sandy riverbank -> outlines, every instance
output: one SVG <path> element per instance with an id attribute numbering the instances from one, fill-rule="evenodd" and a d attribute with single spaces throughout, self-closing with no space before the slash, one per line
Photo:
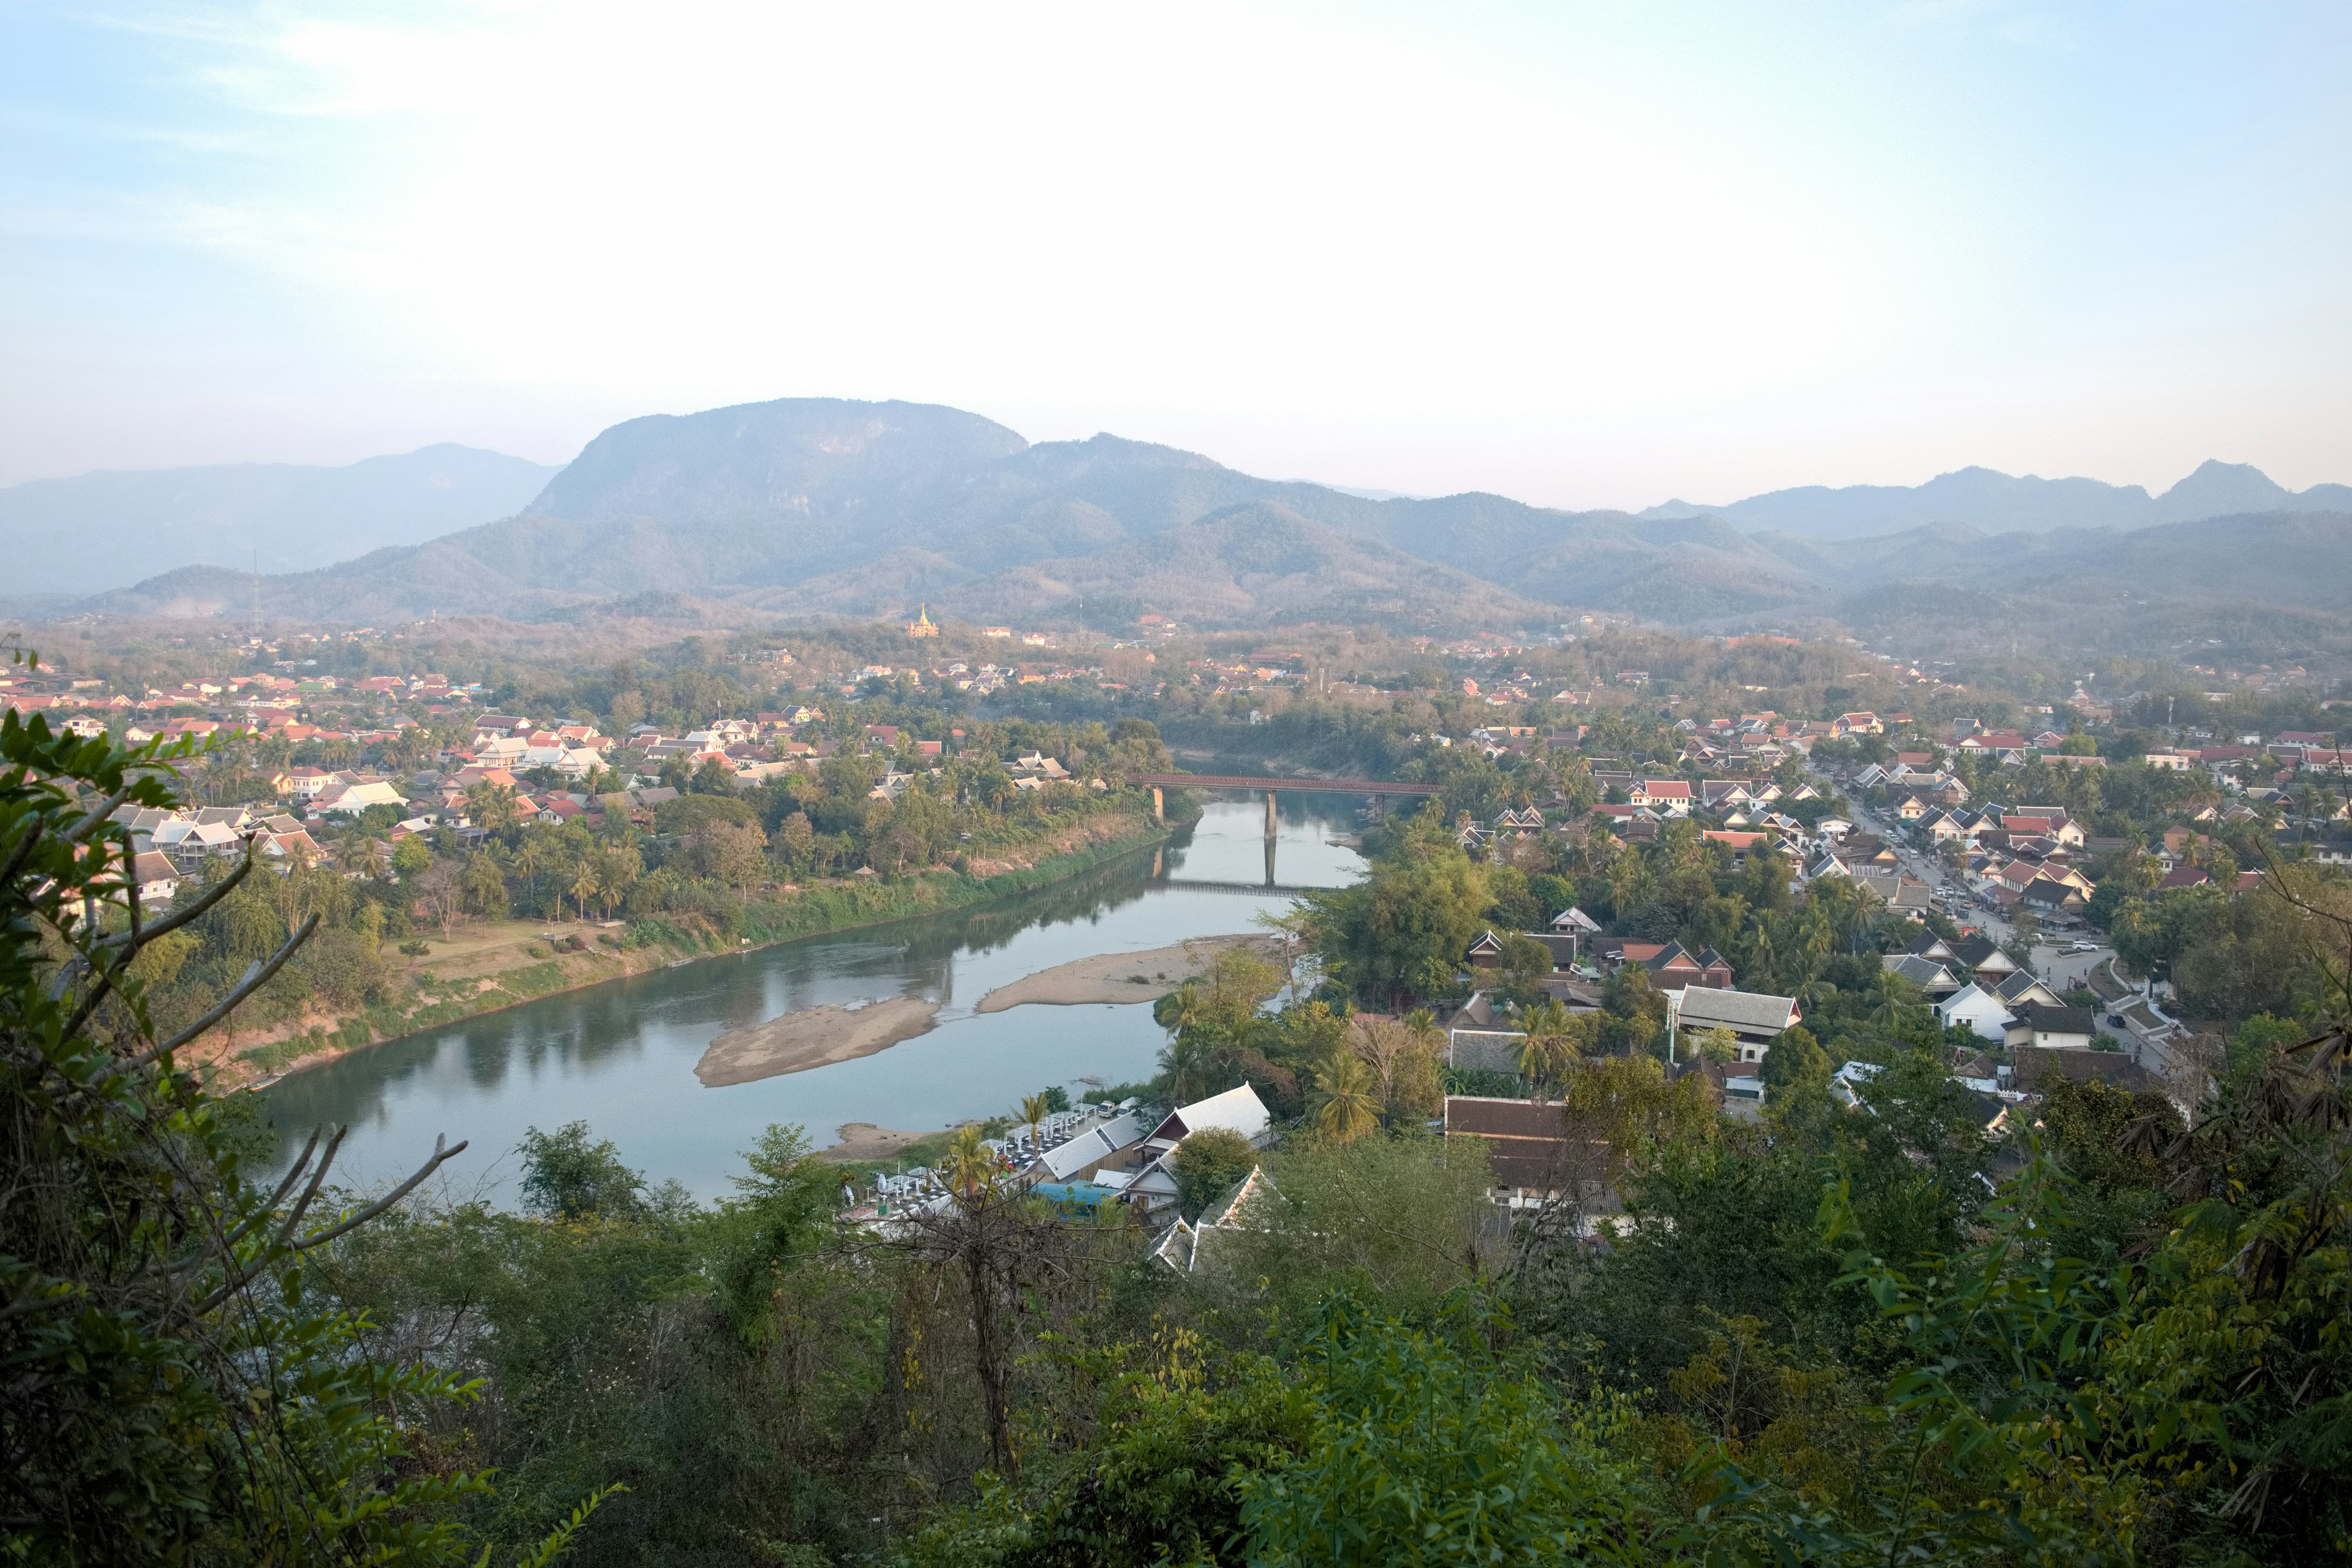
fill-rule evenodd
<path id="1" fill-rule="evenodd" d="M 1198 938 L 1181 944 L 1146 951 L 1095 955 L 1057 965 L 988 993 L 973 1009 L 980 1014 L 1001 1012 L 1023 1005 L 1073 1005 L 1150 1002 L 1211 969 L 1220 952 L 1237 946 L 1252 947 L 1278 962 L 1279 946 L 1275 939 L 1252 933 Z"/>
<path id="2" fill-rule="evenodd" d="M 858 1006 L 829 1005 L 798 1011 L 741 1029 L 726 1032 L 715 1037 L 696 1068 L 697 1076 L 707 1088 L 745 1083 L 862 1057 L 930 1031 L 940 1004 L 918 998 L 898 997 Z"/>
<path id="3" fill-rule="evenodd" d="M 845 1123 L 836 1130 L 836 1142 L 820 1152 L 824 1159 L 847 1163 L 880 1161 L 893 1158 L 919 1140 L 929 1137 L 931 1133 L 886 1129 L 866 1121 Z"/>

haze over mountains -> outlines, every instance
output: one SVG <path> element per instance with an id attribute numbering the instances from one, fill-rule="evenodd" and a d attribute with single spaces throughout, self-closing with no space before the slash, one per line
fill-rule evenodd
<path id="1" fill-rule="evenodd" d="M 1378 499 L 1318 484 L 1255 479 L 1197 455 L 1110 436 L 1035 445 L 985 417 L 938 405 L 797 399 L 627 421 L 603 433 L 512 515 L 416 542 L 425 531 L 339 564 L 266 580 L 264 612 L 293 619 L 361 622 L 467 613 L 534 619 L 697 603 L 716 613 L 910 615 L 918 602 L 970 621 L 1055 621 L 1115 630 L 1148 609 L 1202 626 L 1350 619 L 1432 627 L 1556 624 L 1561 607 L 1626 612 L 1683 626 L 1739 627 L 1824 621 L 2030 619 L 2055 602 L 2074 619 L 2125 616 L 2130 604 L 2238 602 L 2304 606 L 2326 618 L 2352 604 L 2352 489 L 2331 485 L 2292 495 L 2253 469 L 2210 462 L 2161 497 L 2089 480 L 2017 479 L 1972 468 L 1917 487 L 1787 490 L 1713 510 L 1672 504 L 1640 514 L 1540 509 L 1494 495 Z M 247 574 L 201 565 L 158 574 L 79 606 L 106 614 L 210 614 L 251 603 Z M 140 554 L 105 543 L 103 498 L 84 503 L 78 542 L 49 542 L 134 569 Z M 331 526 L 289 516 L 275 499 L 288 531 L 323 538 Z M 514 482 L 530 465 L 467 453 Z M 389 530 L 391 508 L 346 513 Z"/>
<path id="2" fill-rule="evenodd" d="M 2302 492 L 2288 491 L 2252 466 L 2209 460 L 2160 496 L 2153 497 L 2141 486 L 2113 486 L 2093 479 L 2014 477 L 1979 467 L 1964 468 L 1916 487 L 1856 486 L 1835 489 L 1815 486 L 1773 491 L 1722 506 L 1707 507 L 1675 500 L 1642 511 L 1643 518 L 1723 517 L 1749 531 L 1788 532 L 1826 541 L 1883 534 L 1934 523 L 1967 523 L 1990 531 L 2039 531 L 2063 528 L 2142 528 L 2157 524 L 2262 512 L 2352 510 L 2352 485 L 2320 484 Z"/>
<path id="3" fill-rule="evenodd" d="M 13 594 L 86 595 L 99 593 L 162 571 L 198 563 L 250 571 L 286 573 L 330 565 L 382 546 L 419 542 L 461 527 L 514 514 L 542 489 L 558 469 L 490 451 L 443 443 L 403 455 L 373 458 L 341 468 L 251 463 L 162 470 L 105 471 L 0 489 L 0 550 Z"/>

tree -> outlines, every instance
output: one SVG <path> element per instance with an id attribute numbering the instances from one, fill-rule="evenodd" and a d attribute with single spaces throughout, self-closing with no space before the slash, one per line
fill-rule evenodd
<path id="1" fill-rule="evenodd" d="M 458 1377 L 366 1354 L 358 1321 L 304 1289 L 312 1256 L 387 1212 L 465 1146 L 445 1149 L 374 1203 L 330 1215 L 316 1210 L 343 1133 L 313 1134 L 273 1190 L 248 1182 L 242 1124 L 177 1058 L 268 983 L 317 930 L 316 913 L 189 1026 L 161 1038 L 147 1013 L 144 958 L 238 891 L 256 867 L 250 852 L 201 896 L 162 918 L 147 918 L 136 902 L 131 837 L 114 812 L 174 806 L 169 770 L 192 754 L 57 734 L 10 711 L 0 723 L 0 1169 L 9 1173 L 0 1223 L 0 1349 L 9 1393 L 0 1403 L 0 1555 L 59 1563 L 446 1563 L 461 1555 L 456 1503 L 488 1488 L 483 1477 L 414 1462 L 409 1426 L 393 1414 L 472 1397 Z"/>
<path id="2" fill-rule="evenodd" d="M 1737 1034 L 1726 1026 L 1717 1025 L 1694 1032 L 1685 1037 L 1694 1059 L 1702 1058 L 1722 1065 L 1736 1062 L 1739 1055 L 1739 1043 Z"/>
<path id="3" fill-rule="evenodd" d="M 1313 912 L 1318 948 L 1327 972 L 1341 979 L 1362 999 L 1387 1003 L 1406 991 L 1429 994 L 1450 980 L 1469 943 L 1485 929 L 1484 912 L 1489 902 L 1483 874 L 1445 834 L 1443 823 L 1417 820 L 1395 855 L 1375 865 L 1369 878 L 1346 889 L 1309 894 L 1304 900 Z"/>
<path id="4" fill-rule="evenodd" d="M 811 862 L 814 851 L 814 834 L 812 823 L 805 812 L 795 810 L 784 818 L 777 832 L 776 842 L 790 865 L 797 868 L 805 868 Z"/>
<path id="5" fill-rule="evenodd" d="M 487 853 L 478 853 L 466 861 L 461 889 L 467 905 L 474 913 L 487 919 L 501 918 L 508 912 L 509 901 L 505 878 L 495 860 Z"/>
<path id="6" fill-rule="evenodd" d="M 583 858 L 576 866 L 568 892 L 575 900 L 580 919 L 584 921 L 586 901 L 603 891 L 603 883 L 593 859 Z"/>
<path id="7" fill-rule="evenodd" d="M 1342 1143 L 1350 1142 L 1375 1130 L 1379 1124 L 1380 1101 L 1370 1073 L 1362 1061 L 1353 1054 L 1339 1054 L 1328 1059 L 1315 1069 L 1318 1091 L 1313 1122 L 1319 1134 Z"/>
<path id="8" fill-rule="evenodd" d="M 526 1210 L 551 1218 L 575 1221 L 594 1218 L 626 1219 L 642 1215 L 646 1208 L 644 1178 L 623 1162 L 618 1147 L 607 1140 L 593 1140 L 587 1122 L 575 1120 L 550 1134 L 534 1128 L 528 1130 L 518 1146 L 524 1163 L 520 1187 Z"/>
<path id="9" fill-rule="evenodd" d="M 1177 1183 L 1179 1210 L 1187 1220 L 1197 1219 L 1209 1205 L 1246 1176 L 1258 1164 L 1258 1152 L 1244 1135 L 1226 1129 L 1205 1129 L 1181 1141 L 1171 1161 Z"/>
<path id="10" fill-rule="evenodd" d="M 464 795 L 467 817 L 475 825 L 493 833 L 509 833 L 520 825 L 520 813 L 515 790 L 510 786 L 493 784 L 487 780 L 477 780 L 467 786 Z"/>
<path id="11" fill-rule="evenodd" d="M 740 894 L 746 894 L 761 878 L 765 870 L 765 836 L 755 823 L 715 822 L 702 830 L 698 839 L 701 857 L 712 875 Z"/>
<path id="12" fill-rule="evenodd" d="M 1591 1030 L 1556 999 L 1547 998 L 1542 1005 L 1525 1013 L 1520 1021 L 1526 1037 L 1520 1053 L 1519 1070 L 1522 1076 L 1539 1088 L 1557 1084 L 1582 1058 L 1583 1047 L 1590 1042 Z"/>
<path id="13" fill-rule="evenodd" d="M 467 879 L 464 868 L 452 860 L 433 860 L 427 869 L 415 879 L 415 901 L 428 918 L 439 925 L 446 942 L 457 921 L 465 915 L 468 896 Z"/>
<path id="14" fill-rule="evenodd" d="M 1784 1029 L 1773 1041 L 1761 1064 L 1759 1074 L 1769 1097 L 1793 1096 L 1814 1090 L 1825 1092 L 1834 1068 L 1829 1057 L 1810 1031 L 1800 1025 Z"/>
<path id="15" fill-rule="evenodd" d="M 392 869 L 404 879 L 414 879 L 427 871 L 435 863 L 431 849 L 421 835 L 411 834 L 394 847 L 391 860 Z"/>
<path id="16" fill-rule="evenodd" d="M 1043 1121 L 1054 1111 L 1047 1094 L 1041 1092 L 1024 1096 L 1019 1108 L 1019 1118 L 1029 1126 L 1032 1151 L 1038 1149 L 1040 1138 L 1039 1127 Z"/>

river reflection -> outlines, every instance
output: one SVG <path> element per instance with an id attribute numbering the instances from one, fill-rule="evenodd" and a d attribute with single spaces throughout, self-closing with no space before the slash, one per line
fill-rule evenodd
<path id="1" fill-rule="evenodd" d="M 1266 851 L 1264 805 L 1212 801 L 1196 829 L 1161 854 L 1143 852 L 1076 880 L 978 910 L 824 937 L 660 971 L 535 1001 L 292 1073 L 264 1094 L 285 1160 L 312 1127 L 339 1121 L 352 1124 L 338 1166 L 344 1181 L 367 1185 L 406 1173 L 444 1133 L 472 1146 L 446 1170 L 454 1187 L 511 1202 L 515 1144 L 527 1129 L 584 1120 L 655 1182 L 676 1179 L 704 1199 L 722 1195 L 744 1150 L 770 1122 L 800 1122 L 821 1145 L 847 1121 L 919 1131 L 1009 1110 L 1023 1094 L 1089 1076 L 1112 1083 L 1150 1077 L 1164 1037 L 1145 1005 L 1028 1006 L 977 1016 L 970 1008 L 992 989 L 1071 959 L 1251 930 L 1255 915 L 1288 907 L 1289 894 L 1264 890 L 1277 865 L 1284 888 L 1345 884 L 1361 872 L 1361 858 L 1333 839 L 1354 827 L 1353 801 L 1333 796 L 1284 796 L 1276 854 Z M 802 1007 L 914 994 L 944 1004 L 933 1031 L 874 1056 L 744 1085 L 705 1089 L 692 1069 L 714 1035 Z"/>

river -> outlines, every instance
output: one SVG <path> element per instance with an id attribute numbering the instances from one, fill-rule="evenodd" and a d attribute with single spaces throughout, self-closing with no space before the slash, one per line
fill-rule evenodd
<path id="1" fill-rule="evenodd" d="M 770 1123 L 801 1123 L 821 1148 L 847 1121 L 920 1131 L 1011 1110 L 1024 1094 L 1091 1078 L 1111 1084 L 1150 1078 L 1165 1038 L 1147 1005 L 1024 1006 L 982 1016 L 971 1009 L 990 990 L 1073 959 L 1252 930 L 1255 916 L 1288 908 L 1289 894 L 1258 890 L 1275 869 L 1283 887 L 1341 886 L 1361 874 L 1362 858 L 1339 839 L 1357 826 L 1354 800 L 1330 795 L 1284 795 L 1273 860 L 1265 853 L 1264 804 L 1211 800 L 1197 826 L 1159 855 L 1149 849 L 1063 884 L 980 908 L 714 958 L 554 995 L 357 1052 L 289 1075 L 262 1094 L 284 1163 L 313 1127 L 341 1121 L 351 1128 L 336 1169 L 348 1185 L 378 1185 L 413 1170 L 441 1133 L 471 1144 L 443 1173 L 449 1192 L 512 1203 L 521 1134 L 583 1120 L 655 1184 L 674 1179 L 703 1200 L 725 1195 L 744 1151 Z M 716 1034 L 802 1008 L 904 994 L 942 1002 L 934 1030 L 869 1057 L 734 1087 L 704 1089 L 693 1068 Z"/>

